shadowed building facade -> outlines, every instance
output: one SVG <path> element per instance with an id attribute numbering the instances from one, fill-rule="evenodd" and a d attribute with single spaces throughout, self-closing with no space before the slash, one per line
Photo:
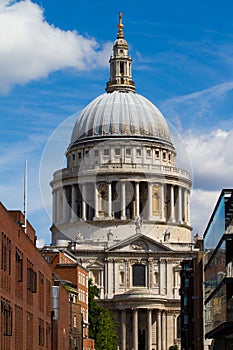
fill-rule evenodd
<path id="1" fill-rule="evenodd" d="M 191 245 L 190 206 L 189 200 L 191 181 L 187 172 L 176 167 L 176 152 L 166 120 L 157 108 L 148 100 L 136 92 L 135 84 L 132 78 L 132 60 L 128 53 L 128 44 L 124 37 L 122 19 L 120 13 L 117 36 L 110 59 L 110 78 L 106 86 L 106 92 L 89 103 L 80 114 L 74 127 L 70 143 L 66 152 L 67 167 L 54 172 L 51 184 L 53 196 L 52 244 L 57 247 L 66 247 L 75 254 L 83 265 L 90 270 L 90 276 L 99 289 L 99 300 L 101 304 L 114 312 L 115 319 L 118 325 L 119 346 L 121 350 L 131 349 L 166 350 L 169 346 L 180 343 L 180 295 L 179 297 L 181 261 L 185 258 L 195 255 Z"/>

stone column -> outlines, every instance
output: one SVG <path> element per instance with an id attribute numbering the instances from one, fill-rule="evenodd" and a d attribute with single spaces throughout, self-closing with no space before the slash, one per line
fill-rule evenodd
<path id="1" fill-rule="evenodd" d="M 105 299 L 108 299 L 109 297 L 108 293 L 109 289 L 108 280 L 109 271 L 108 266 L 109 268 L 109 262 L 107 258 L 106 257 L 104 264 L 104 273 L 105 271 L 104 276 L 104 293 Z"/>
<path id="2" fill-rule="evenodd" d="M 187 211 L 187 223 L 189 226 L 190 222 L 190 209 L 189 211 L 190 207 L 189 208 L 190 204 L 190 193 L 187 189 L 187 205 L 186 203 L 187 207 L 186 209 Z"/>
<path id="3" fill-rule="evenodd" d="M 108 182 L 108 217 L 111 218 L 112 218 L 112 189 L 111 182 Z"/>
<path id="4" fill-rule="evenodd" d="M 148 182 L 148 217 L 149 221 L 151 219 L 153 215 L 152 210 L 152 183 Z"/>
<path id="5" fill-rule="evenodd" d="M 161 350 L 161 311 L 159 310 L 157 310 L 157 350 Z"/>
<path id="6" fill-rule="evenodd" d="M 126 312 L 125 310 L 121 310 L 121 341 L 122 345 L 121 350 L 126 350 Z"/>
<path id="7" fill-rule="evenodd" d="M 172 346 L 170 345 L 174 344 L 174 339 L 176 339 L 176 337 L 174 337 L 173 320 L 173 315 L 171 311 L 169 312 L 167 312 L 167 347 Z"/>
<path id="8" fill-rule="evenodd" d="M 125 185 L 126 186 L 125 182 L 122 182 L 121 185 L 121 220 L 125 220 L 126 218 L 126 189 Z"/>
<path id="9" fill-rule="evenodd" d="M 136 205 L 136 217 L 139 217 L 140 214 L 139 209 L 140 211 L 139 200 L 139 182 L 135 182 L 135 189 Z"/>
<path id="10" fill-rule="evenodd" d="M 94 184 L 94 209 L 95 211 L 94 218 L 97 219 L 99 215 L 99 205 L 98 198 L 99 200 L 98 195 L 98 185 L 96 184 Z"/>
<path id="11" fill-rule="evenodd" d="M 175 340 L 177 337 L 177 319 L 176 314 L 174 314 L 173 319 L 173 332 L 174 330 L 173 336 Z"/>
<path id="12" fill-rule="evenodd" d="M 62 221 L 64 224 L 67 220 L 67 205 L 68 207 L 67 203 L 66 192 L 66 187 L 63 187 L 63 217 Z"/>
<path id="13" fill-rule="evenodd" d="M 137 309 L 133 309 L 133 348 L 134 350 L 138 350 L 138 311 Z"/>
<path id="14" fill-rule="evenodd" d="M 86 184 L 82 184 L 82 220 L 86 221 L 86 201 L 85 203 L 86 195 Z"/>
<path id="15" fill-rule="evenodd" d="M 52 214 L 53 219 L 52 220 L 54 225 L 57 221 L 57 190 L 53 190 L 53 209 L 52 207 L 53 211 L 53 216 Z"/>
<path id="16" fill-rule="evenodd" d="M 166 350 L 167 349 L 166 346 L 166 333 L 167 335 L 166 328 L 166 314 L 164 310 L 162 313 L 162 328 L 161 326 L 162 330 L 161 328 L 162 332 L 162 350 Z"/>
<path id="17" fill-rule="evenodd" d="M 57 190 L 57 199 L 56 208 L 57 218 L 57 222 L 61 222 L 63 218 L 62 209 L 63 194 L 63 190 L 61 189 L 59 190 Z"/>
<path id="18" fill-rule="evenodd" d="M 74 185 L 72 185 L 71 190 L 71 222 L 75 222 L 77 219 L 77 195 L 76 186 Z"/>
<path id="19" fill-rule="evenodd" d="M 151 350 L 152 338 L 152 311 L 153 310 L 149 309 L 147 311 L 147 317 L 148 321 L 147 326 L 147 350 Z"/>
<path id="20" fill-rule="evenodd" d="M 182 189 L 179 185 L 178 190 L 178 222 L 181 223 L 182 223 Z"/>
<path id="21" fill-rule="evenodd" d="M 164 221 L 165 221 L 165 212 L 164 208 L 165 210 L 164 205 L 164 184 L 161 184 L 161 220 Z"/>
<path id="22" fill-rule="evenodd" d="M 184 189 L 184 200 L 183 198 L 184 204 L 184 223 L 187 224 L 189 223 L 189 193 L 187 189 Z"/>
<path id="23" fill-rule="evenodd" d="M 174 187 L 175 186 L 171 185 L 170 190 L 170 222 L 175 222 L 174 209 Z"/>
<path id="24" fill-rule="evenodd" d="M 100 299 L 104 298 L 104 272 L 102 269 L 100 272 Z"/>

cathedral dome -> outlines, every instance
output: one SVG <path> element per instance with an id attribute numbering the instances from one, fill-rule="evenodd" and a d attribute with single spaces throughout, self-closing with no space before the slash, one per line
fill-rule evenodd
<path id="1" fill-rule="evenodd" d="M 132 78 L 132 60 L 128 53 L 128 44 L 124 37 L 123 31 L 122 14 L 119 14 L 118 34 L 113 46 L 113 51 L 109 61 L 110 65 L 110 78 L 106 85 L 106 93 L 99 96 L 87 105 L 81 113 L 74 127 L 71 139 L 70 148 L 81 143 L 99 141 L 120 138 L 139 140 L 141 141 L 145 140 L 161 144 L 165 147 L 174 148 L 172 144 L 169 129 L 166 120 L 158 109 L 147 99 L 136 92 L 135 84 Z"/>
<path id="2" fill-rule="evenodd" d="M 113 92 L 100 95 L 86 106 L 79 116 L 77 121 L 73 129 L 71 140 L 71 146 L 82 142 L 94 140 L 102 138 L 103 139 L 115 137 L 124 137 L 138 139 L 138 138 L 149 139 L 171 145 L 171 139 L 167 122 L 159 110 L 147 99 L 141 95 L 131 91 L 126 92 L 120 91 L 113 91 Z"/>

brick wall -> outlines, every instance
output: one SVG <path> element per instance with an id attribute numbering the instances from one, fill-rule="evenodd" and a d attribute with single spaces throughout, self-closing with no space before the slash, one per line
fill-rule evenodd
<path id="1" fill-rule="evenodd" d="M 18 211 L 8 211 L 0 202 L 0 290 L 1 312 L 0 335 L 0 350 L 40 350 L 44 349 L 51 350 L 51 344 L 49 330 L 51 330 L 51 294 L 52 272 L 50 265 L 45 260 L 35 246 L 36 238 L 35 231 L 29 223 L 27 225 L 27 232 L 25 233 L 20 223 L 25 221 L 22 213 Z M 38 280 L 39 276 L 43 276 L 43 288 L 38 288 Z M 43 340 L 41 345 L 39 345 L 39 331 L 42 332 L 41 336 Z M 43 323 L 45 327 L 38 327 Z"/>

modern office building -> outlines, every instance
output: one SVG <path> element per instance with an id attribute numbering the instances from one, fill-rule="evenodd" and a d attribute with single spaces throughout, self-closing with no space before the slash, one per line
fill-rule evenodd
<path id="1" fill-rule="evenodd" d="M 90 272 L 93 282 L 98 286 L 100 303 L 105 307 L 113 311 L 118 327 L 119 349 L 124 350 L 128 349 L 141 350 L 166 350 L 174 344 L 180 344 L 180 273 L 182 260 L 193 255 L 191 240 L 190 209 L 190 193 L 191 181 L 187 171 L 176 167 L 176 152 L 166 120 L 158 109 L 148 100 L 137 92 L 132 76 L 132 60 L 128 52 L 128 45 L 123 32 L 122 14 L 120 14 L 117 35 L 110 60 L 110 78 L 106 86 L 106 92 L 99 96 L 87 105 L 77 119 L 66 154 L 67 166 L 55 172 L 51 182 L 53 201 L 52 246 L 69 249 Z"/>
<path id="2" fill-rule="evenodd" d="M 218 350 L 229 350 L 233 348 L 233 189 L 223 189 L 212 214 L 204 234 L 204 250 L 205 254 L 204 271 L 205 325 L 205 337 L 212 340 L 211 349 Z"/>

